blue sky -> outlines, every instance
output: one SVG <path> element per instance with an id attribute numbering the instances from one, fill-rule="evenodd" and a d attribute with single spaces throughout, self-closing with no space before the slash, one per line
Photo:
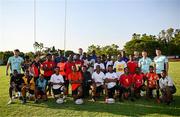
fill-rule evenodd
<path id="1" fill-rule="evenodd" d="M 81 46 L 85 51 L 89 45 L 93 44 L 97 45 L 118 44 L 121 50 L 125 43 L 130 40 L 132 35 L 134 32 L 143 34 L 144 33 L 156 35 L 158 34 L 160 30 L 170 28 L 168 27 L 176 28 L 180 28 L 180 0 L 67 0 L 67 42 L 66 49 L 70 49 L 76 51 Z M 0 0 L 0 51 L 9 50 L 13 50 L 18 48 L 22 51 L 33 51 L 33 45 L 32 47 L 34 41 L 33 36 L 33 0 Z M 36 0 L 37 6 L 37 42 L 43 42 L 45 46 L 50 47 L 54 45 L 58 48 L 63 49 L 64 25 L 64 0 Z"/>

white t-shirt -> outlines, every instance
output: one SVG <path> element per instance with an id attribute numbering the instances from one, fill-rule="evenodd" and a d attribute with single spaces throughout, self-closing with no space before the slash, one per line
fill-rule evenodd
<path id="1" fill-rule="evenodd" d="M 167 86 L 173 86 L 174 83 L 173 82 L 171 78 L 172 77 L 167 76 L 167 77 L 163 79 L 164 78 L 160 78 L 159 83 L 160 89 L 162 89 L 166 87 Z"/>
<path id="2" fill-rule="evenodd" d="M 118 77 L 116 73 L 114 71 L 113 73 L 107 72 L 105 76 L 105 79 L 118 79 Z M 108 89 L 113 88 L 116 84 L 116 82 L 109 82 L 111 83 L 107 83 L 107 87 Z"/>
<path id="3" fill-rule="evenodd" d="M 94 70 L 96 70 L 96 66 L 99 65 L 101 70 L 102 68 L 104 71 L 105 67 L 103 63 L 98 64 L 100 63 L 95 63 L 94 66 Z"/>
<path id="4" fill-rule="evenodd" d="M 96 72 L 95 71 L 92 75 L 92 79 L 96 82 L 94 83 L 100 82 L 100 84 L 95 84 L 98 86 L 103 85 L 105 77 L 105 74 L 102 72 L 99 73 L 99 74 Z"/>
<path id="5" fill-rule="evenodd" d="M 108 70 L 108 66 L 111 65 L 113 65 L 113 61 L 107 61 L 106 68 L 106 70 Z"/>
<path id="6" fill-rule="evenodd" d="M 120 61 L 116 61 L 114 64 L 113 69 L 116 69 L 116 73 L 119 79 L 121 75 L 124 74 L 124 68 L 128 67 L 127 66 L 126 62 L 124 61 L 118 62 Z"/>
<path id="7" fill-rule="evenodd" d="M 64 83 L 64 81 L 63 76 L 59 74 L 60 75 L 53 74 L 51 77 L 50 82 L 55 83 Z M 60 85 L 53 85 L 52 89 L 53 88 L 54 89 L 58 89 L 62 86 Z"/>

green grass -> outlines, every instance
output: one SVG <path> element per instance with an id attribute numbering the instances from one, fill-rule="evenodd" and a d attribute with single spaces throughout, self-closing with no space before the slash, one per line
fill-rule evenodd
<path id="1" fill-rule="evenodd" d="M 28 102 L 27 104 L 23 105 L 17 100 L 15 104 L 9 105 L 7 105 L 8 100 L 9 100 L 8 96 L 9 78 L 5 76 L 5 67 L 0 67 L 0 117 L 11 116 L 19 116 L 17 117 L 24 116 L 45 116 L 43 117 L 50 116 L 83 116 L 87 117 L 88 116 L 92 117 L 97 116 L 129 116 L 180 116 L 180 90 L 179 92 L 180 86 L 180 62 L 173 62 L 171 63 L 170 64 L 170 69 L 169 73 L 170 75 L 173 79 L 175 83 L 177 88 L 177 92 L 174 96 L 175 102 L 170 106 L 168 106 L 164 104 L 158 104 L 153 100 L 147 100 L 143 98 L 136 101 L 135 102 L 127 101 L 120 103 L 121 102 L 117 102 L 114 104 L 108 105 L 103 103 L 103 100 L 98 101 L 94 103 L 88 100 L 85 101 L 85 104 L 81 105 L 75 105 L 72 100 L 73 99 L 70 99 L 65 103 L 61 105 L 56 104 L 54 100 L 53 99 L 49 99 L 49 101 L 38 104 L 34 104 L 33 102 Z"/>

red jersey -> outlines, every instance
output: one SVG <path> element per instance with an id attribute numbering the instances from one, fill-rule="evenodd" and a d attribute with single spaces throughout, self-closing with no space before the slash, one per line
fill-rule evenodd
<path id="1" fill-rule="evenodd" d="M 68 75 L 72 72 L 72 66 L 75 66 L 75 63 L 73 62 L 66 62 L 64 67 L 66 76 L 67 76 L 66 79 L 67 80 L 68 79 Z"/>
<path id="2" fill-rule="evenodd" d="M 133 77 L 135 88 L 138 88 L 142 86 L 144 82 L 144 74 L 134 74 Z"/>
<path id="3" fill-rule="evenodd" d="M 82 73 L 80 72 L 72 72 L 68 75 L 68 79 L 72 81 L 81 80 L 82 80 Z M 72 91 L 76 90 L 81 84 L 79 83 L 75 83 L 77 84 L 71 84 Z"/>
<path id="4" fill-rule="evenodd" d="M 84 62 L 80 60 L 76 60 L 75 63 L 75 65 L 78 72 L 80 70 L 78 69 L 82 67 Z"/>
<path id="5" fill-rule="evenodd" d="M 138 63 L 135 61 L 129 61 L 127 62 L 127 66 L 129 70 L 130 75 L 131 74 L 134 74 L 136 70 L 136 67 L 138 67 Z"/>
<path id="6" fill-rule="evenodd" d="M 132 75 L 128 74 L 130 75 L 122 74 L 120 77 L 120 81 L 119 81 L 122 86 L 126 88 L 128 88 L 132 85 L 133 81 L 132 79 Z"/>
<path id="7" fill-rule="evenodd" d="M 66 75 L 65 70 L 65 64 L 67 63 L 63 62 L 60 62 L 56 65 L 60 68 L 60 72 L 59 73 L 63 76 L 65 76 Z"/>
<path id="8" fill-rule="evenodd" d="M 156 88 L 157 84 L 157 80 L 159 80 L 159 78 L 157 74 L 155 73 L 148 73 L 146 74 L 147 84 L 149 88 Z"/>
<path id="9" fill-rule="evenodd" d="M 44 71 L 44 76 L 46 77 L 50 77 L 53 73 L 53 71 L 55 66 L 55 62 L 51 61 L 47 61 L 43 62 L 41 66 Z"/>

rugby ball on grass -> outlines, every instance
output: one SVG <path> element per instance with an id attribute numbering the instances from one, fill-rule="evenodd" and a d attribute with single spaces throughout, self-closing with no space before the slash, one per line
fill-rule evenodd
<path id="1" fill-rule="evenodd" d="M 57 104 L 62 104 L 64 102 L 63 98 L 58 98 L 56 101 Z"/>
<path id="2" fill-rule="evenodd" d="M 77 99 L 75 102 L 75 104 L 80 105 L 84 103 L 83 99 Z"/>
<path id="3" fill-rule="evenodd" d="M 111 104 L 115 103 L 115 99 L 111 98 L 107 98 L 109 99 L 105 99 L 107 100 L 105 101 L 107 104 Z"/>

